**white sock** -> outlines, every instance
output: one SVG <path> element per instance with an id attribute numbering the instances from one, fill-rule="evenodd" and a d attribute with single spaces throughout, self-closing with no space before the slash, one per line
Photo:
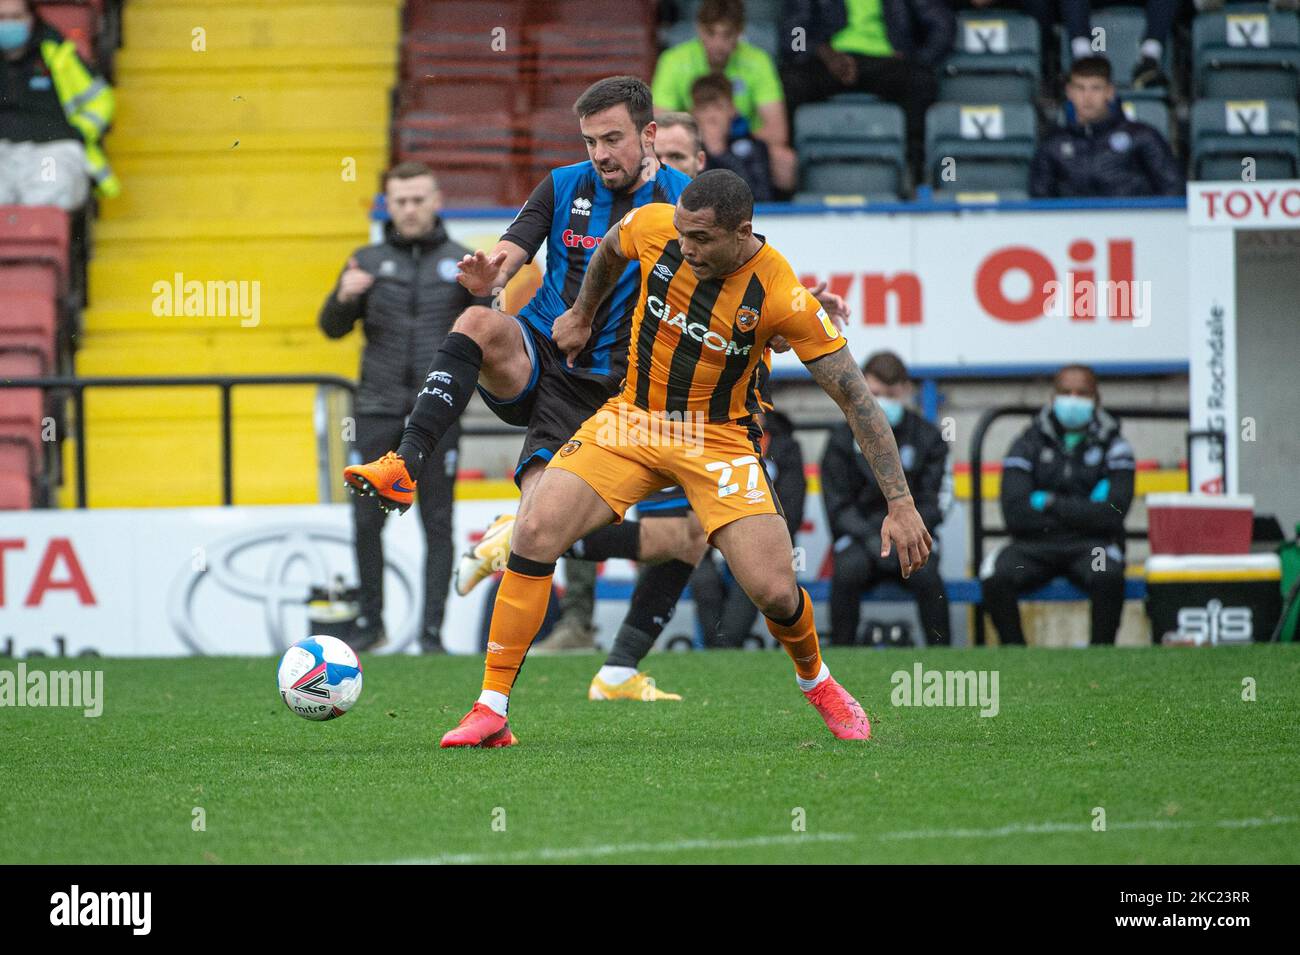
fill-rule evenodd
<path id="1" fill-rule="evenodd" d="M 1072 59 L 1081 59 L 1093 55 L 1089 38 L 1085 37 L 1075 37 L 1071 42 Z"/>
<path id="2" fill-rule="evenodd" d="M 796 675 L 796 680 L 801 690 L 805 692 L 811 691 L 818 685 L 830 677 L 829 669 L 823 660 L 819 674 L 811 680 L 800 677 Z"/>
<path id="3" fill-rule="evenodd" d="M 478 702 L 486 706 L 499 715 L 505 717 L 508 712 L 508 705 L 509 697 L 497 691 L 489 690 L 483 690 L 480 695 Z"/>
<path id="4" fill-rule="evenodd" d="M 599 679 L 609 685 L 615 685 L 622 684 L 636 675 L 637 670 L 632 667 L 610 666 L 606 665 L 601 667 L 597 675 Z"/>
<path id="5" fill-rule="evenodd" d="M 1142 56 L 1159 61 L 1162 53 L 1162 46 L 1161 42 L 1153 39 L 1145 39 L 1140 46 L 1140 52 Z"/>

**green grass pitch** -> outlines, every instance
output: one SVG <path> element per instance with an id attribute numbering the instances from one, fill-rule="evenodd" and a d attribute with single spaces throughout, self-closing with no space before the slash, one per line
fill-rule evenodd
<path id="1" fill-rule="evenodd" d="M 476 697 L 481 670 L 479 658 L 365 657 L 365 691 L 352 713 L 324 725 L 301 720 L 285 708 L 275 692 L 273 659 L 104 660 L 105 706 L 97 720 L 68 709 L 0 708 L 0 863 L 336 863 L 400 861 L 756 862 L 1300 862 L 1300 651 L 1287 645 L 1234 648 L 1055 651 L 830 651 L 831 671 L 862 700 L 873 720 L 873 739 L 866 744 L 834 741 L 798 692 L 786 657 L 778 651 L 654 655 L 646 666 L 664 688 L 684 694 L 684 703 L 592 703 L 584 695 L 599 658 L 594 655 L 530 657 L 514 695 L 512 724 L 522 743 L 513 749 L 440 751 L 435 743 Z M 998 670 L 1001 712 L 987 719 L 974 708 L 892 707 L 891 674 L 918 661 L 929 669 Z M 1256 701 L 1242 701 L 1244 679 L 1254 680 Z M 1093 831 L 1097 806 L 1104 810 L 1106 831 Z M 72 667 L 87 661 L 41 661 L 42 667 Z M 206 829 L 195 832 L 195 807 L 203 809 Z"/>

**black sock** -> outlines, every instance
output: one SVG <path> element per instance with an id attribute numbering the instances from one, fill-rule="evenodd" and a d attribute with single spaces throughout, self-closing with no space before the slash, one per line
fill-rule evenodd
<path id="1" fill-rule="evenodd" d="M 642 659 L 649 653 L 655 643 L 656 637 L 634 628 L 625 622 L 620 627 L 613 646 L 605 662 L 605 666 L 612 666 L 638 668 Z"/>
<path id="2" fill-rule="evenodd" d="M 481 347 L 470 336 L 454 331 L 447 335 L 431 364 L 429 373 L 409 418 L 397 453 L 404 461 L 409 474 L 417 480 L 425 461 L 448 430 L 461 415 L 475 390 L 483 358 Z"/>
<path id="3" fill-rule="evenodd" d="M 620 523 L 607 525 L 594 531 L 574 542 L 566 555 L 588 561 L 599 562 L 614 558 L 621 558 L 636 561 L 639 557 L 639 521 L 625 520 Z"/>
<path id="4" fill-rule="evenodd" d="M 669 622 L 680 598 L 695 568 L 691 564 L 676 559 L 644 567 L 640 572 L 624 622 L 634 628 L 657 638 Z"/>

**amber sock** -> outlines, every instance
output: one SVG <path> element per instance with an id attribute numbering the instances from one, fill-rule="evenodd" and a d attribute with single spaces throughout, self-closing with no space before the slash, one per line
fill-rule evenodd
<path id="1" fill-rule="evenodd" d="M 529 647 L 543 623 L 550 597 L 554 562 L 545 563 L 530 560 L 512 552 L 494 604 L 486 656 L 483 689 L 508 696 L 520 670 Z"/>
<path id="2" fill-rule="evenodd" d="M 782 645 L 792 660 L 799 678 L 806 681 L 818 679 L 823 667 L 815 625 L 812 604 L 805 590 L 800 588 L 798 605 L 794 614 L 786 620 L 781 620 L 765 617 L 769 631 Z"/>

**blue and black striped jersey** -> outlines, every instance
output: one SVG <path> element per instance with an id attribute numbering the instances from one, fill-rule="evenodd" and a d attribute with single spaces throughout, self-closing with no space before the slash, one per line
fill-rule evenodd
<path id="1" fill-rule="evenodd" d="M 549 338 L 554 320 L 574 303 L 591 255 L 609 229 L 631 209 L 651 203 L 675 203 L 690 178 L 670 167 L 661 165 L 656 177 L 631 194 L 617 194 L 606 188 L 589 160 L 554 169 L 536 188 L 502 238 L 522 247 L 531 261 L 544 240 L 548 243 L 544 281 L 530 302 L 520 311 L 520 317 Z M 640 263 L 631 262 L 594 318 L 591 338 L 572 369 L 566 369 L 579 376 L 606 379 L 615 387 L 625 375 L 631 322 L 640 285 Z"/>

